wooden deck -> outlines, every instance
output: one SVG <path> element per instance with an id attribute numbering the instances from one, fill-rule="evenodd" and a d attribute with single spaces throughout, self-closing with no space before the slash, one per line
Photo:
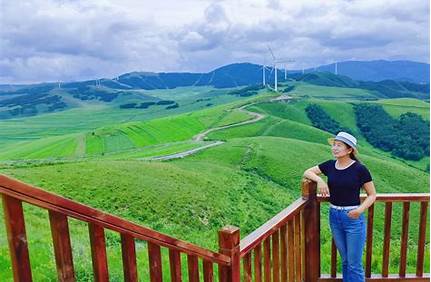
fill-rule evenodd
<path id="1" fill-rule="evenodd" d="M 94 281 L 109 281 L 109 272 L 106 253 L 105 230 L 111 230 L 120 234 L 124 277 L 124 281 L 138 281 L 135 244 L 138 239 L 148 243 L 148 262 L 151 281 L 164 281 L 162 268 L 168 267 L 172 282 L 183 280 L 181 254 L 186 254 L 187 261 L 188 280 L 192 282 L 199 281 L 213 281 L 215 276 L 213 268 L 217 267 L 219 281 L 263 281 L 267 282 L 292 281 L 343 281 L 336 271 L 337 253 L 333 244 L 331 255 L 331 274 L 321 274 L 321 256 L 320 247 L 320 206 L 329 200 L 316 195 L 316 184 L 308 180 L 302 180 L 302 197 L 240 241 L 240 229 L 234 226 L 227 226 L 218 231 L 219 251 L 215 252 L 156 231 L 48 192 L 0 174 L 0 192 L 3 202 L 4 216 L 7 234 L 0 234 L 8 239 L 14 281 L 33 281 L 22 204 L 24 202 L 48 210 L 57 272 L 59 281 L 76 281 L 68 223 L 68 218 L 73 218 L 88 224 L 94 276 Z M 368 210 L 366 255 L 365 266 L 367 281 L 429 281 L 429 273 L 424 273 L 424 264 L 425 244 L 429 245 L 426 234 L 429 194 L 378 194 L 376 203 L 385 204 L 383 257 L 381 273 L 371 273 L 371 264 L 373 252 L 374 205 Z M 397 274 L 389 273 L 392 212 L 393 204 L 398 202 L 403 205 L 401 244 L 399 270 Z M 418 238 L 408 238 L 409 231 L 410 205 L 416 201 L 420 206 Z M 416 273 L 406 273 L 407 253 L 408 240 L 417 240 Z M 162 248 L 167 249 L 169 254 L 169 265 L 162 265 Z M 200 274 L 200 262 L 203 266 Z"/>

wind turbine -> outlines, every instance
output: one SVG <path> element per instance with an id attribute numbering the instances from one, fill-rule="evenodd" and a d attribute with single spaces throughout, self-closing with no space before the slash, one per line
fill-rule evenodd
<path id="1" fill-rule="evenodd" d="M 272 50 L 269 45 L 267 46 L 270 52 L 273 59 L 274 71 L 274 91 L 277 92 L 278 90 L 277 83 L 278 85 L 277 70 L 277 64 L 279 63 L 294 62 L 294 60 L 284 59 L 286 60 L 278 60 L 275 56 Z M 287 66 L 285 69 L 285 79 L 287 79 Z"/>

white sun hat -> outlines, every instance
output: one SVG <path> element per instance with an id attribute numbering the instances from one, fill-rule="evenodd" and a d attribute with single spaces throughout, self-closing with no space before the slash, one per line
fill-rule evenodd
<path id="1" fill-rule="evenodd" d="M 357 145 L 357 139 L 352 135 L 348 133 L 344 132 L 340 132 L 334 137 L 336 138 L 330 138 L 328 139 L 328 143 L 332 145 L 334 141 L 341 141 L 348 145 L 354 149 L 354 153 L 356 153 L 358 152 Z"/>

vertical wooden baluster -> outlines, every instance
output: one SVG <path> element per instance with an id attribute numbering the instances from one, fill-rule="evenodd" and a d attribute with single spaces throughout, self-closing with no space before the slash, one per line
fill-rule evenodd
<path id="1" fill-rule="evenodd" d="M 420 223 L 418 243 L 417 261 L 416 272 L 416 276 L 418 276 L 422 277 L 423 275 L 424 258 L 425 240 L 426 233 L 427 219 L 427 214 L 428 202 L 421 202 L 420 217 Z"/>
<path id="2" fill-rule="evenodd" d="M 161 254 L 161 250 L 159 245 L 149 242 L 148 243 L 148 255 L 149 261 L 150 281 L 153 282 L 159 282 L 163 281 L 162 273 Z"/>
<path id="3" fill-rule="evenodd" d="M 199 280 L 199 274 L 198 261 L 198 257 L 193 255 L 187 255 L 188 266 L 188 270 L 189 282 L 198 282 Z"/>
<path id="4" fill-rule="evenodd" d="M 287 222 L 288 244 L 288 281 L 294 281 L 294 274 L 295 268 L 294 261 L 295 263 L 294 256 L 294 228 L 293 221 L 292 219 Z"/>
<path id="5" fill-rule="evenodd" d="M 332 239 L 331 246 L 331 276 L 332 278 L 336 278 L 337 270 L 337 250 L 334 239 Z"/>
<path id="6" fill-rule="evenodd" d="M 273 271 L 273 281 L 275 282 L 279 282 L 280 277 L 280 273 L 279 254 L 279 239 L 280 233 L 278 229 L 272 236 L 272 251 Z"/>
<path id="7" fill-rule="evenodd" d="M 4 216 L 9 248 L 14 279 L 14 281 L 32 281 L 32 276 L 26 234 L 23 210 L 21 201 L 12 197 L 2 195 L 2 199 L 4 212 Z"/>
<path id="8" fill-rule="evenodd" d="M 135 242 L 133 237 L 127 234 L 121 234 L 121 242 L 122 254 L 123 266 L 124 280 L 128 282 L 133 282 L 138 281 L 137 269 L 136 264 L 136 257 Z"/>
<path id="9" fill-rule="evenodd" d="M 203 264 L 204 278 L 204 282 L 213 282 L 213 263 L 209 261 L 205 260 L 203 260 Z"/>
<path id="10" fill-rule="evenodd" d="M 72 253 L 67 216 L 63 214 L 50 210 L 49 213 L 49 217 L 53 242 L 55 258 L 56 262 L 58 278 L 59 281 L 75 281 L 75 275 L 74 271 Z"/>
<path id="11" fill-rule="evenodd" d="M 391 230 L 392 208 L 392 202 L 386 202 L 385 207 L 385 211 L 384 232 L 383 253 L 382 275 L 382 277 L 388 277 L 389 258 L 390 252 L 390 236 Z"/>
<path id="12" fill-rule="evenodd" d="M 258 244 L 254 249 L 254 271 L 255 281 L 257 282 L 261 282 L 262 280 L 262 248 L 261 244 Z"/>
<path id="13" fill-rule="evenodd" d="M 406 271 L 406 261 L 407 257 L 408 241 L 409 218 L 410 203 L 408 202 L 404 202 L 403 205 L 403 215 L 402 224 L 401 245 L 400 255 L 399 276 L 401 277 L 405 277 Z"/>
<path id="14" fill-rule="evenodd" d="M 181 256 L 179 251 L 173 249 L 169 249 L 170 270 L 171 278 L 171 282 L 180 282 L 182 281 L 181 270 Z"/>
<path id="15" fill-rule="evenodd" d="M 316 183 L 306 179 L 303 179 L 302 184 L 302 191 L 303 199 L 307 199 L 307 203 L 304 209 L 304 227 L 305 243 L 304 272 L 304 281 L 317 281 L 320 276 L 320 206 L 317 199 L 316 192 Z"/>
<path id="16" fill-rule="evenodd" d="M 373 231 L 374 211 L 374 204 L 368 208 L 367 231 L 366 239 L 367 237 L 366 246 L 366 257 L 365 276 L 366 278 L 370 278 L 371 276 L 372 253 L 373 243 Z"/>
<path id="17" fill-rule="evenodd" d="M 306 252 L 305 243 L 305 231 L 304 214 L 304 210 L 301 210 L 300 214 L 301 214 L 300 220 L 301 224 L 301 253 L 302 261 L 301 259 L 302 264 L 301 275 L 301 281 L 304 281 L 305 273 L 304 275 L 305 269 L 305 250 Z"/>
<path id="18" fill-rule="evenodd" d="M 264 240 L 264 281 L 267 282 L 271 282 L 271 254 L 270 249 L 271 251 L 270 241 L 270 237 L 269 237 Z"/>
<path id="19" fill-rule="evenodd" d="M 283 282 L 287 281 L 287 230 L 286 225 L 282 225 L 280 229 L 281 245 L 280 243 L 281 251 L 281 281 Z"/>
<path id="20" fill-rule="evenodd" d="M 230 257 L 231 263 L 229 266 L 223 266 L 219 267 L 220 282 L 228 281 L 237 282 L 241 281 L 240 280 L 240 270 L 241 266 L 240 259 L 240 228 L 233 226 L 225 226 L 218 232 L 219 246 L 219 252 Z"/>
<path id="21" fill-rule="evenodd" d="M 246 254 L 243 259 L 244 279 L 244 282 L 251 282 L 252 278 L 252 274 L 251 259 L 251 252 L 250 252 Z"/>
<path id="22" fill-rule="evenodd" d="M 100 282 L 109 281 L 109 276 L 107 259 L 106 248 L 105 236 L 103 227 L 100 226 L 93 223 L 88 224 L 89 229 L 89 233 L 91 248 L 92 261 L 94 277 L 95 281 Z"/>
<path id="23" fill-rule="evenodd" d="M 301 255 L 300 234 L 300 214 L 297 214 L 294 218 L 294 243 L 295 263 L 296 268 L 295 273 L 295 277 L 294 281 L 296 281 L 300 282 L 301 280 Z"/>

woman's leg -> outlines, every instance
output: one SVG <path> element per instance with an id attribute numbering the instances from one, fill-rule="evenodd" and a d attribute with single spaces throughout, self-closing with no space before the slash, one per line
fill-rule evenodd
<path id="1" fill-rule="evenodd" d="M 342 261 L 343 282 L 347 282 L 350 281 L 348 277 L 349 273 L 348 266 L 348 260 L 346 240 L 346 234 L 344 230 L 343 223 L 343 211 L 337 210 L 331 208 L 329 214 L 330 227 L 335 244 L 340 254 Z"/>
<path id="2" fill-rule="evenodd" d="M 346 222 L 345 226 L 346 236 L 347 260 L 347 266 L 349 273 L 349 282 L 365 282 L 365 276 L 363 267 L 362 260 L 363 251 L 366 239 L 366 229 L 365 218 L 363 214 L 357 219 L 349 219 L 346 212 Z"/>

